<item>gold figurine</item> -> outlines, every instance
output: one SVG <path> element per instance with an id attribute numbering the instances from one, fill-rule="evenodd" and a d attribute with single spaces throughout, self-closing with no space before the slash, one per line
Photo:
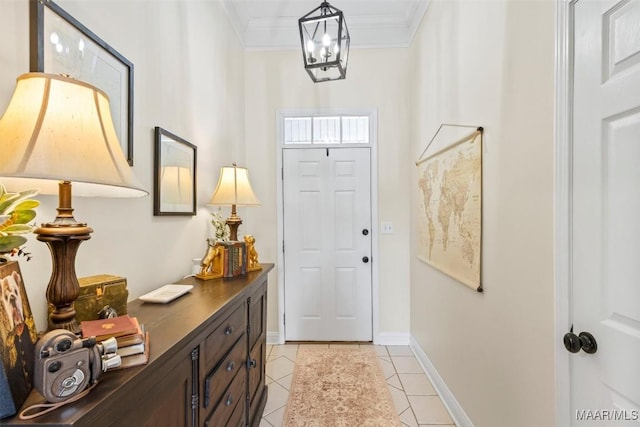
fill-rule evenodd
<path id="1" fill-rule="evenodd" d="M 246 244 L 247 258 L 247 266 L 246 270 L 249 271 L 261 270 L 262 268 L 258 261 L 258 254 L 255 248 L 255 240 L 254 236 L 250 235 L 245 235 L 244 240 Z"/>
<path id="2" fill-rule="evenodd" d="M 212 244 L 211 240 L 207 239 L 208 246 L 206 255 L 202 260 L 200 265 L 201 267 L 200 271 L 194 277 L 204 280 L 219 278 L 223 276 L 223 268 L 224 248 L 214 242 Z"/>

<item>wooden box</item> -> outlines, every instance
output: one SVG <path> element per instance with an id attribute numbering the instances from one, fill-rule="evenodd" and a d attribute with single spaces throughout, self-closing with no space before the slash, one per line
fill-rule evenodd
<path id="1" fill-rule="evenodd" d="M 127 314 L 127 308 L 128 292 L 126 278 L 112 275 L 103 274 L 78 279 L 80 287 L 79 295 L 74 304 L 76 312 L 76 318 L 78 322 L 89 320 L 95 320 L 99 318 L 99 312 L 107 305 L 116 310 L 118 316 Z"/>

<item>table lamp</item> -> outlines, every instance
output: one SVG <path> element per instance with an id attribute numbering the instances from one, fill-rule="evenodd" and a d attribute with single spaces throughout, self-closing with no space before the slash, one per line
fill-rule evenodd
<path id="1" fill-rule="evenodd" d="M 2 151 L 0 158 L 0 178 L 6 187 L 15 191 L 25 188 L 38 188 L 41 194 L 59 194 L 59 205 L 55 220 L 34 230 L 38 240 L 47 243 L 52 255 L 52 273 L 47 289 L 47 300 L 54 308 L 49 317 L 48 330 L 60 328 L 80 332 L 73 304 L 79 293 L 79 285 L 75 270 L 75 256 L 81 242 L 89 239 L 93 230 L 84 223 L 77 222 L 73 216 L 72 199 L 72 183 L 76 195 L 99 197 L 137 197 L 149 194 L 138 182 L 126 160 L 117 137 L 111 116 L 108 97 L 104 92 L 88 84 L 68 77 L 41 73 L 27 73 L 18 77 L 14 94 L 0 122 L 0 144 Z"/>
<path id="2" fill-rule="evenodd" d="M 260 206 L 260 203 L 253 191 L 248 176 L 248 170 L 233 163 L 233 166 L 226 166 L 221 168 L 218 184 L 209 203 L 211 205 L 216 205 L 231 206 L 232 209 L 230 217 L 226 219 L 226 223 L 229 227 L 231 241 L 238 241 L 237 232 L 238 228 L 242 223 L 242 219 L 237 215 L 236 206 Z"/>

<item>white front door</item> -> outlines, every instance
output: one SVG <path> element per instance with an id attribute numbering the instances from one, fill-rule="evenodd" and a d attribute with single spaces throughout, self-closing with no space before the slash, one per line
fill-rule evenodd
<path id="1" fill-rule="evenodd" d="M 312 148 L 283 150 L 284 279 L 285 305 L 285 340 L 326 341 L 372 341 L 371 199 L 370 188 L 370 148 L 357 148 Z"/>
<path id="2" fill-rule="evenodd" d="M 570 356 L 572 426 L 595 426 L 638 425 L 640 405 L 640 0 L 579 0 L 575 5 L 574 79 L 571 208 L 571 310 L 575 336 L 582 332 L 591 333 L 597 342 L 597 352 L 589 354 L 582 350 Z"/>

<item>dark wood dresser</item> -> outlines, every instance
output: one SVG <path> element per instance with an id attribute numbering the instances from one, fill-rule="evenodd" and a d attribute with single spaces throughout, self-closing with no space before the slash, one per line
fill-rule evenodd
<path id="1" fill-rule="evenodd" d="M 216 427 L 258 426 L 267 398 L 267 388 L 265 384 L 267 289 L 267 277 L 274 264 L 263 264 L 263 269 L 234 278 L 203 281 L 191 277 L 178 282 L 195 286 L 190 293 L 168 304 L 149 304 L 136 300 L 128 303 L 128 314 L 137 317 L 150 334 L 150 361 L 143 366 L 112 371 L 102 374 L 96 387 L 84 398 L 31 421 L 21 421 L 17 417 L 1 420 L 0 425 L 99 426 L 203 426 Z M 44 401 L 37 392 L 32 391 L 23 407 Z"/>

